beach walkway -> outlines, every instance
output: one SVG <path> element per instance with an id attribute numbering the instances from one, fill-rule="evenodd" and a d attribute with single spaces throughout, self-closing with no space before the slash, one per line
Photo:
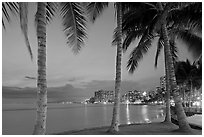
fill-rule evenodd
<path id="1" fill-rule="evenodd" d="M 187 119 L 189 123 L 197 126 L 202 127 L 202 115 L 200 114 L 195 114 L 195 115 L 188 117 L 187 118 Z"/>
<path id="2" fill-rule="evenodd" d="M 165 123 L 146 123 L 144 124 L 138 124 L 124 125 L 120 125 L 120 131 L 116 134 L 121 135 L 202 135 L 202 130 L 200 130 L 192 129 L 192 132 L 187 133 L 176 130 L 178 129 L 178 126 L 174 124 L 170 123 L 169 124 Z M 63 132 L 61 133 L 57 133 L 57 135 L 110 135 L 110 133 L 107 133 L 108 127 L 101 127 L 99 128 L 95 128 L 79 130 Z"/>

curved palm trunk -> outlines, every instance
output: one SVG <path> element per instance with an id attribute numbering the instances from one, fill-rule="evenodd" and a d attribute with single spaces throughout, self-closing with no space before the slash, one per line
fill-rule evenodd
<path id="1" fill-rule="evenodd" d="M 171 90 L 169 84 L 170 86 L 169 72 L 168 67 L 166 66 L 168 66 L 166 54 L 165 55 L 165 67 L 166 81 L 166 114 L 164 122 L 171 122 L 171 118 L 170 105 L 170 92 Z"/>
<path id="2" fill-rule="evenodd" d="M 166 67 L 168 67 L 170 71 L 169 72 L 169 79 L 170 85 L 169 85 L 171 90 L 173 93 L 173 95 L 175 103 L 177 117 L 179 124 L 179 129 L 189 131 L 191 129 L 186 119 L 186 116 L 184 110 L 182 106 L 182 102 L 177 88 L 175 74 L 174 70 L 173 63 L 170 50 L 170 46 L 167 35 L 166 36 L 167 32 L 167 29 L 165 24 L 162 24 L 162 32 L 164 37 L 164 41 L 165 45 L 164 44 L 165 53 L 167 58 L 167 62 L 168 66 Z"/>
<path id="3" fill-rule="evenodd" d="M 171 52 L 170 47 L 169 39 L 168 37 L 168 33 L 166 25 L 166 19 L 169 7 L 168 7 L 164 10 L 163 15 L 163 16 L 161 20 L 162 22 L 161 26 L 162 34 L 164 38 L 164 50 L 166 55 L 164 56 L 168 59 L 164 59 L 166 60 L 168 65 L 167 65 L 169 72 L 169 79 L 170 85 L 169 85 L 171 90 L 173 94 L 174 102 L 175 100 L 176 113 L 179 125 L 179 129 L 185 131 L 190 131 L 191 128 L 190 127 L 187 121 L 186 116 L 184 110 L 182 106 L 182 103 L 177 87 L 175 74 L 173 61 Z M 161 3 L 159 3 L 159 7 L 162 12 L 163 10 L 163 8 Z"/>
<path id="4" fill-rule="evenodd" d="M 46 73 L 46 3 L 38 2 L 37 17 L 37 30 L 38 48 L 38 70 L 37 89 L 38 87 L 37 96 L 37 108 L 36 123 L 35 125 L 33 134 L 38 135 L 44 135 L 46 132 L 46 126 L 47 108 L 47 92 Z"/>
<path id="5" fill-rule="evenodd" d="M 116 3 L 117 17 L 117 26 L 119 30 L 120 39 L 118 41 L 117 48 L 116 65 L 116 71 L 115 88 L 115 96 L 113 109 L 113 113 L 111 126 L 108 131 L 109 132 L 113 132 L 111 133 L 117 132 L 119 131 L 119 127 L 118 129 L 119 123 L 119 118 L 120 114 L 119 116 L 120 108 L 120 94 L 121 78 L 121 70 L 122 54 L 122 7 L 121 3 Z"/>

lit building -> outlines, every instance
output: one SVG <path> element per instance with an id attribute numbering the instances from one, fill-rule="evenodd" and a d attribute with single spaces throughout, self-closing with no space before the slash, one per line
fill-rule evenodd
<path id="1" fill-rule="evenodd" d="M 121 101 L 123 102 L 127 102 L 125 101 L 132 102 L 139 101 L 144 99 L 144 94 L 143 96 L 144 92 L 135 90 L 133 91 L 127 91 L 123 96 L 122 94 Z"/>
<path id="2" fill-rule="evenodd" d="M 161 89 L 162 89 L 166 90 L 166 78 L 167 77 L 164 76 L 160 77 L 160 85 Z"/>
<path id="3" fill-rule="evenodd" d="M 114 92 L 113 91 L 99 90 L 97 91 L 95 91 L 95 96 L 94 97 L 97 103 L 98 102 L 104 102 L 113 101 L 114 97 Z"/>

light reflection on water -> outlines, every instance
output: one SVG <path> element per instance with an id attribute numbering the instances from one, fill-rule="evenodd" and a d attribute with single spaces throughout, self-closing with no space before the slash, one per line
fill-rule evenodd
<path id="1" fill-rule="evenodd" d="M 107 121 L 107 109 L 106 105 L 103 105 L 103 109 L 104 121 Z"/>
<path id="2" fill-rule="evenodd" d="M 47 127 L 47 132 L 52 133 L 61 132 L 69 130 L 76 130 L 86 128 L 105 126 L 111 125 L 113 105 L 107 104 L 106 105 L 102 104 L 63 104 L 65 105 L 59 104 L 53 104 L 48 108 Z M 32 134 L 33 126 L 35 122 L 35 110 L 19 110 L 15 107 L 15 111 L 2 111 L 2 134 Z M 164 119 L 163 110 L 158 107 L 160 106 L 137 105 L 127 105 L 120 105 L 120 124 L 143 123 L 149 122 L 157 120 L 161 121 Z"/>
<path id="3" fill-rule="evenodd" d="M 148 122 L 146 123 L 152 122 L 149 120 L 148 113 L 147 105 L 143 105 L 142 108 L 142 112 L 141 110 L 142 113 L 144 122 Z"/>
<path id="4" fill-rule="evenodd" d="M 129 104 L 127 104 L 126 107 L 126 112 L 127 124 L 131 124 L 130 119 L 130 115 Z"/>

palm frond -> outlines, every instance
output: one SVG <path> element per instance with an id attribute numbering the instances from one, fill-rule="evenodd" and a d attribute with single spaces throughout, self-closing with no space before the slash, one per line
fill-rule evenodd
<path id="1" fill-rule="evenodd" d="M 113 38 L 112 45 L 114 46 L 118 45 L 119 37 L 120 37 L 119 34 L 119 30 L 117 26 L 114 30 Z"/>
<path id="2" fill-rule="evenodd" d="M 20 23 L 21 29 L 24 35 L 26 46 L 30 55 L 31 59 L 32 60 L 33 60 L 33 56 L 30 44 L 28 38 L 28 16 L 27 18 L 28 12 L 28 3 L 24 2 L 20 2 L 19 4 L 20 18 Z"/>
<path id="3" fill-rule="evenodd" d="M 155 68 L 157 68 L 158 58 L 161 52 L 161 50 L 164 46 L 164 42 L 162 37 L 160 35 L 157 45 L 157 49 L 155 59 L 155 66 L 154 64 Z"/>
<path id="4" fill-rule="evenodd" d="M 153 17 L 155 17 L 155 16 L 157 12 L 157 11 L 150 9 L 145 9 L 145 10 L 140 7 L 136 9 L 134 9 L 129 11 L 123 15 L 123 25 L 122 25 L 124 33 L 127 32 L 125 31 L 131 28 L 132 29 L 138 29 L 142 27 L 147 28 L 152 22 L 153 21 Z"/>
<path id="5" fill-rule="evenodd" d="M 202 3 L 200 2 L 190 2 L 192 3 L 182 4 L 186 6 L 182 6 L 176 9 L 172 9 L 169 13 L 169 15 L 167 19 L 168 19 L 168 23 L 170 21 L 173 21 L 174 25 L 177 26 L 190 26 L 196 28 L 197 28 L 197 30 L 201 31 L 202 29 Z"/>
<path id="6" fill-rule="evenodd" d="M 47 2 L 46 9 L 46 18 L 49 23 L 53 18 L 54 17 L 56 12 L 58 8 L 58 3 L 54 2 Z"/>
<path id="7" fill-rule="evenodd" d="M 78 53 L 81 48 L 84 44 L 84 39 L 87 38 L 86 29 L 86 23 L 87 21 L 83 7 L 81 6 L 79 2 L 69 2 L 67 3 L 62 3 L 60 4 L 61 8 L 61 13 L 63 21 L 64 31 L 67 38 L 67 44 L 71 44 L 70 45 L 75 53 Z"/>
<path id="8" fill-rule="evenodd" d="M 202 53 L 202 38 L 193 33 L 189 30 L 179 29 L 181 30 L 178 30 L 176 34 L 180 40 L 181 39 L 184 43 L 185 41 L 185 45 L 189 48 L 187 49 L 192 53 L 195 58 L 199 57 Z"/>
<path id="9" fill-rule="evenodd" d="M 141 38 L 141 42 L 145 40 L 146 39 L 145 35 L 148 36 L 148 35 L 152 35 L 153 36 L 154 31 L 154 27 L 158 19 L 158 17 L 155 9 L 151 7 L 153 5 L 149 4 L 151 5 L 146 4 L 145 6 L 150 6 L 150 8 L 145 10 L 141 9 L 144 5 L 144 4 L 142 5 L 136 9 L 133 9 L 129 11 L 124 15 L 123 20 L 123 34 L 125 35 L 125 39 L 123 43 L 123 47 L 124 53 L 132 42 L 137 38 L 138 38 L 144 34 L 144 37 Z M 145 16 L 147 17 L 144 17 Z"/>
<path id="10" fill-rule="evenodd" d="M 133 73 L 138 66 L 138 62 L 142 59 L 144 54 L 146 54 L 151 46 L 152 41 L 154 37 L 153 35 L 149 34 L 145 35 L 144 34 L 142 38 L 141 38 L 139 43 L 137 47 L 135 47 L 131 53 L 127 64 L 127 68 L 130 73 Z"/>
<path id="11" fill-rule="evenodd" d="M 132 42 L 134 42 L 136 38 L 141 38 L 139 37 L 143 34 L 144 30 L 142 29 L 138 29 L 140 30 L 135 30 L 129 31 L 127 35 L 126 34 L 124 41 L 123 42 L 122 49 L 123 47 L 123 52 L 127 52 L 126 51 Z"/>
<path id="12" fill-rule="evenodd" d="M 55 15 L 57 10 L 58 10 L 59 4 L 56 2 L 47 2 L 46 5 L 46 24 L 50 23 Z M 35 28 L 37 26 L 38 20 L 37 13 L 35 16 Z"/>
<path id="13" fill-rule="evenodd" d="M 87 6 L 87 12 L 90 20 L 93 22 L 97 19 L 96 18 L 100 16 L 104 9 L 108 7 L 108 2 L 90 2 Z"/>
<path id="14" fill-rule="evenodd" d="M 19 13 L 19 8 L 17 3 L 15 2 L 2 2 L 2 11 L 3 13 L 2 22 L 4 29 L 6 29 L 5 24 L 5 23 L 4 16 L 9 23 L 10 21 L 10 12 L 15 15 Z"/>

